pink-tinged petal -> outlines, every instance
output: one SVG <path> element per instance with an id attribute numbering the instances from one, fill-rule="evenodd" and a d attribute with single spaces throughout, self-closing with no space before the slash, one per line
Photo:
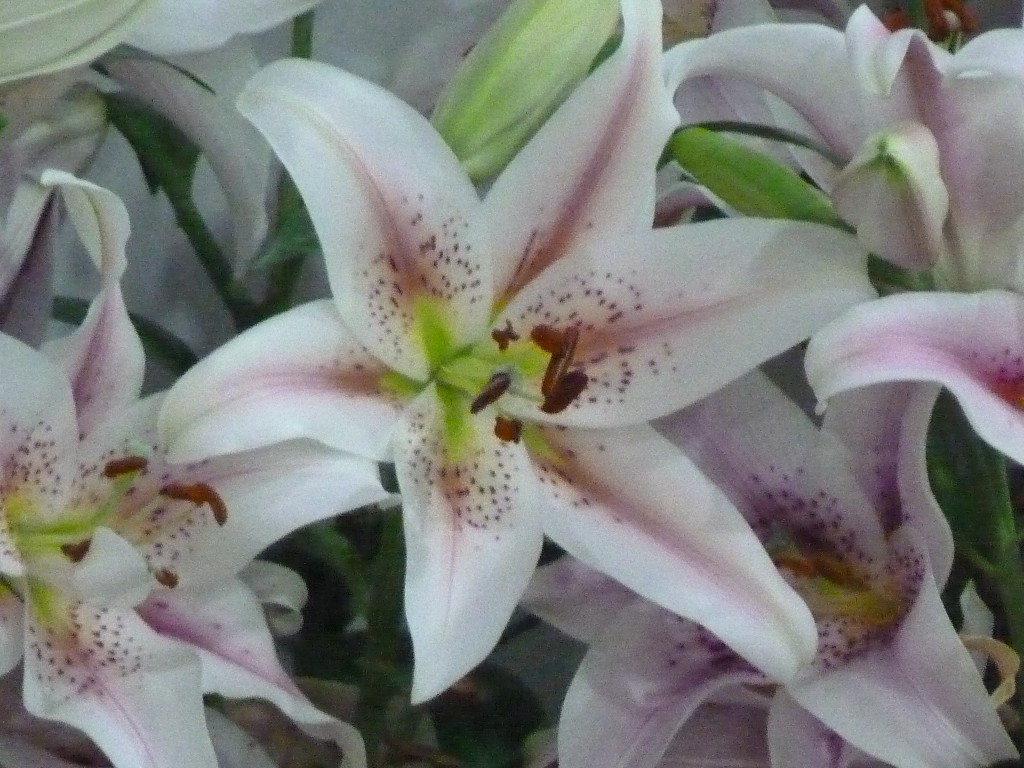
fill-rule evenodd
<path id="1" fill-rule="evenodd" d="M 126 266 L 125 247 L 129 232 L 128 214 L 121 200 L 110 191 L 61 171 L 47 171 L 42 178 L 42 183 L 58 187 L 64 196 L 70 218 L 101 276 L 102 288 L 81 325 L 72 334 L 46 345 L 45 351 L 65 372 L 71 382 L 81 435 L 85 435 L 113 411 L 136 398 L 141 390 L 144 368 L 144 354 L 141 343 L 129 319 L 118 282 Z"/>
<path id="2" fill-rule="evenodd" d="M 769 24 L 725 30 L 707 39 L 682 43 L 665 54 L 666 78 L 672 91 L 684 80 L 704 76 L 713 76 L 752 83 L 773 93 L 795 108 L 829 147 L 845 157 L 851 157 L 865 137 L 871 132 L 869 118 L 856 98 L 836 100 L 836 93 L 855 94 L 856 86 L 851 75 L 842 32 L 817 24 Z M 807 78 L 807 72 L 816 72 L 815 78 Z"/>
<path id="3" fill-rule="evenodd" d="M 124 59 L 108 63 L 107 71 L 136 97 L 169 119 L 199 146 L 216 175 L 231 212 L 233 231 L 233 247 L 237 270 L 244 269 L 254 257 L 268 230 L 267 200 L 271 166 L 271 153 L 262 138 L 235 110 L 232 98 L 259 66 L 251 46 L 238 44 L 188 60 L 189 69 L 213 89 L 212 93 L 183 72 L 160 61 L 137 59 Z M 195 11 L 178 3 L 191 14 Z"/>
<path id="4" fill-rule="evenodd" d="M 925 450 L 928 426 L 939 389 L 933 385 L 915 384 L 885 384 L 857 389 L 834 397 L 830 402 L 822 427 L 836 436 L 849 450 L 847 460 L 880 517 L 884 531 L 889 534 L 905 523 L 912 526 L 925 542 L 937 585 L 944 585 L 952 565 L 953 541 L 949 525 L 930 488 L 927 471 Z"/>
<path id="5" fill-rule="evenodd" d="M 484 210 L 495 243 L 495 287 L 506 300 L 561 256 L 631 229 L 649 227 L 654 213 L 655 165 L 678 118 L 663 84 L 661 74 L 660 3 L 649 0 L 626 0 L 623 4 L 624 37 L 617 51 L 580 85 L 512 161 L 495 182 L 485 199 Z"/>
<path id="6" fill-rule="evenodd" d="M 64 722 L 84 731 L 106 754 L 115 768 L 215 768 L 216 763 L 203 716 L 199 662 L 197 656 L 176 643 L 166 641 L 147 628 L 134 612 L 47 599 L 45 620 L 32 608 L 26 642 L 24 695 L 26 708 L 35 715 Z"/>
<path id="7" fill-rule="evenodd" d="M 78 431 L 70 389 L 64 375 L 40 353 L 9 337 L 0 335 L 0 357 L 4 362 L 4 383 L 0 391 L 0 490 L 3 502 L 0 506 L 0 572 L 13 576 L 23 576 L 24 565 L 12 535 L 12 526 L 24 521 L 27 506 L 31 509 L 32 521 L 41 523 L 47 518 L 62 512 L 77 467 L 74 450 L 78 443 Z"/>
<path id="8" fill-rule="evenodd" d="M 142 556 L 132 544 L 106 527 L 102 526 L 92 532 L 88 551 L 72 570 L 70 588 L 62 590 L 62 594 L 75 596 L 81 599 L 88 599 L 90 605 L 98 607 L 131 608 L 143 601 L 152 589 L 157 586 Z"/>
<path id="9" fill-rule="evenodd" d="M 765 735 L 766 726 L 764 708 L 755 706 L 730 703 L 706 703 L 697 710 L 682 727 L 663 757 L 661 768 L 770 768 Z"/>
<path id="10" fill-rule="evenodd" d="M 614 430 L 569 430 L 542 428 L 541 437 L 547 446 L 531 453 L 546 496 L 543 515 L 545 533 L 584 563 L 606 573 L 634 591 L 673 612 L 703 624 L 737 652 L 778 680 L 787 680 L 814 656 L 816 637 L 813 619 L 805 604 L 784 581 L 739 511 L 678 449 L 646 425 Z"/>
<path id="11" fill-rule="evenodd" d="M 415 665 L 411 696 L 414 702 L 433 697 L 472 669 L 493 649 L 527 584 L 539 556 L 542 540 L 535 480 L 523 445 L 499 440 L 492 434 L 493 423 L 483 415 L 469 417 L 467 401 L 459 436 L 448 434 L 444 406 L 432 385 L 412 402 L 403 417 L 395 445 L 396 470 L 403 500 L 406 553 L 405 608 L 413 644 Z"/>
<path id="12" fill-rule="evenodd" d="M 626 610 L 585 657 L 565 696 L 559 727 L 559 765 L 565 768 L 654 768 L 683 724 L 706 699 L 722 688 L 743 683 L 762 684 L 765 678 L 700 627 L 646 603 L 638 603 Z"/>
<path id="13" fill-rule="evenodd" d="M 920 574 L 920 591 L 890 643 L 847 663 L 796 682 L 790 689 L 794 699 L 852 745 L 887 763 L 902 768 L 960 768 L 971 765 L 987 765 L 1018 756 L 1000 721 L 971 659 L 947 617 L 933 579 L 926 572 Z M 897 533 L 898 545 L 907 546 L 908 556 L 918 546 L 906 529 Z M 921 559 L 920 569 L 928 571 L 926 558 Z"/>
<path id="14" fill-rule="evenodd" d="M 656 418 L 694 402 L 810 335 L 850 306 L 876 296 L 867 278 L 864 251 L 851 235 L 832 228 L 795 222 L 743 219 L 683 225 L 646 232 L 555 264 L 522 291 L 495 322 L 498 329 L 507 321 L 522 334 L 540 323 L 560 328 L 576 325 L 580 332 L 574 360 L 588 376 L 587 388 L 563 412 L 547 417 L 534 401 L 506 395 L 502 406 L 522 418 L 593 427 L 629 424 Z"/>
<path id="15" fill-rule="evenodd" d="M 1020 29 L 995 29 L 978 36 L 971 40 L 952 57 L 944 68 L 944 74 L 949 78 L 976 77 L 982 73 L 998 75 L 1017 81 L 1024 79 L 1024 67 L 1020 58 L 1020 52 L 1024 46 L 1024 32 Z"/>
<path id="16" fill-rule="evenodd" d="M 940 172 L 938 147 L 934 137 L 926 127 L 918 123 L 899 123 L 871 137 L 835 180 L 831 192 L 837 213 L 856 228 L 859 239 L 869 250 L 906 269 L 929 270 L 939 259 L 945 245 L 943 231 L 949 207 L 949 196 Z"/>
<path id="17" fill-rule="evenodd" d="M 163 637 L 174 639 L 196 651 L 201 659 L 203 691 L 233 698 L 257 697 L 267 699 L 314 737 L 335 740 L 345 753 L 341 768 L 365 768 L 365 754 L 361 738 L 354 728 L 319 711 L 312 705 L 280 665 L 259 602 L 250 590 L 238 580 L 227 580 L 202 590 L 165 590 L 151 597 L 138 611 L 144 621 Z"/>
<path id="18" fill-rule="evenodd" d="M 21 661 L 24 649 L 25 615 L 25 609 L 23 599 L 9 586 L 4 584 L 0 586 L 0 674 L 5 675 L 11 671 Z"/>
<path id="19" fill-rule="evenodd" d="M 536 570 L 521 601 L 522 606 L 566 634 L 591 645 L 610 626 L 623 610 L 640 599 L 635 593 L 604 574 L 584 565 L 571 556 L 565 556 L 554 562 Z"/>
<path id="20" fill-rule="evenodd" d="M 94 504 L 109 488 L 100 471 L 111 461 L 140 455 L 148 461 L 133 480 L 132 489 L 106 524 L 137 547 L 154 574 L 166 570 L 174 574 L 183 586 L 213 582 L 236 574 L 262 550 L 299 527 L 390 497 L 381 485 L 376 462 L 306 441 L 294 440 L 243 453 L 231 454 L 191 464 L 169 465 L 155 434 L 156 415 L 162 399 L 155 395 L 127 410 L 120 419 L 108 421 L 83 448 L 82 466 L 94 468 L 88 474 L 100 483 L 81 482 L 78 492 L 81 499 Z"/>
<path id="21" fill-rule="evenodd" d="M 212 743 L 216 754 L 219 768 L 279 768 L 260 745 L 258 740 L 227 717 L 216 710 L 208 708 L 205 710 L 207 725 Z"/>
<path id="22" fill-rule="evenodd" d="M 1016 461 L 1024 460 L 1024 298 L 1000 290 L 971 294 L 901 294 L 858 306 L 813 337 L 806 356 L 807 376 L 821 402 L 842 391 L 886 381 L 932 381 L 947 387 L 957 398 L 973 427 L 984 440 Z"/>
<path id="23" fill-rule="evenodd" d="M 195 366 L 169 391 L 159 419 L 160 435 L 172 461 L 186 461 L 259 447 L 289 439 L 306 437 L 371 458 L 384 459 L 389 456 L 392 429 L 398 414 L 397 399 L 382 388 L 381 379 L 388 371 L 347 329 L 332 302 L 324 300 L 300 306 L 271 318 L 232 340 Z"/>
<path id="24" fill-rule="evenodd" d="M 788 768 L 847 768 L 850 748 L 840 737 L 793 700 L 785 690 L 779 690 L 774 696 L 770 708 L 766 731 L 771 764 Z"/>
<path id="25" fill-rule="evenodd" d="M 133 27 L 127 41 L 153 54 L 168 55 L 211 49 L 222 45 L 235 35 L 255 33 L 270 29 L 316 6 L 320 0 L 192 0 L 184 4 L 178 0 L 156 0 Z"/>
<path id="26" fill-rule="evenodd" d="M 427 378 L 429 365 L 422 321 L 425 301 L 445 325 L 453 348 L 476 340 L 483 332 L 492 299 L 491 259 L 485 233 L 478 223 L 479 198 L 453 153 L 424 118 L 385 90 L 325 64 L 290 59 L 273 64 L 256 74 L 238 100 L 238 109 L 264 134 L 301 191 L 322 245 L 333 295 L 346 324 L 371 352 L 404 375 L 423 381 Z"/>

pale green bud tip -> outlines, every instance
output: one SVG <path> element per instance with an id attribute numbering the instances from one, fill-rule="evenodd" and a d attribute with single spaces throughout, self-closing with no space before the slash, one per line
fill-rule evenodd
<path id="1" fill-rule="evenodd" d="M 483 179 L 497 174 L 588 72 L 596 56 L 613 33 L 619 17 L 619 0 L 515 0 L 467 56 L 439 99 L 432 122 L 474 178 Z"/>

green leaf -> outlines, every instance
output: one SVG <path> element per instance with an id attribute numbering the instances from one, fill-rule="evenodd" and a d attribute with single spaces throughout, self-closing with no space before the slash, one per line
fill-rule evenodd
<path id="1" fill-rule="evenodd" d="M 151 194 L 163 190 L 171 197 L 184 194 L 190 195 L 192 181 L 200 154 L 198 147 L 182 132 L 165 117 L 136 100 L 117 94 L 104 94 L 109 120 L 128 141 L 137 156 Z"/>
<path id="2" fill-rule="evenodd" d="M 459 758 L 462 768 L 515 768 L 523 763 L 523 743 L 528 735 L 545 725 L 543 709 L 533 692 L 511 673 L 493 664 L 485 662 L 458 684 L 430 702 L 427 707 L 435 728 L 440 749 Z"/>
<path id="3" fill-rule="evenodd" d="M 848 228 L 835 213 L 828 198 L 786 166 L 732 138 L 704 128 L 692 127 L 679 130 L 669 142 L 669 153 L 694 179 L 737 210 L 746 215 L 814 222 L 842 228 Z"/>

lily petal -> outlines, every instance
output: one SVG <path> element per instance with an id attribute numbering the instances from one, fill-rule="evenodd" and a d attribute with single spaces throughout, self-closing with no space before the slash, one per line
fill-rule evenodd
<path id="1" fill-rule="evenodd" d="M 660 3 L 650 0 L 623 0 L 624 35 L 617 51 L 580 85 L 498 177 L 485 199 L 484 214 L 495 239 L 495 285 L 499 296 L 507 299 L 561 256 L 635 227 L 648 228 L 653 218 L 655 197 L 654 166 L 678 118 L 661 78 Z"/>
<path id="2" fill-rule="evenodd" d="M 885 384 L 856 389 L 832 398 L 822 428 L 838 437 L 849 450 L 848 461 L 881 518 L 884 531 L 888 534 L 907 523 L 924 539 L 937 584 L 940 588 L 945 584 L 952 566 L 953 540 L 949 525 L 931 490 L 928 478 L 925 451 L 928 426 L 939 387 L 925 384 Z"/>
<path id="3" fill-rule="evenodd" d="M 406 552 L 405 609 L 413 644 L 415 664 L 411 698 L 415 702 L 431 698 L 470 670 L 493 649 L 527 584 L 539 556 L 542 540 L 534 478 L 523 445 L 499 441 L 491 432 L 491 423 L 482 415 L 467 418 L 455 449 L 436 387 L 431 385 L 411 403 L 403 417 L 395 448 L 396 473 L 403 497 Z"/>
<path id="4" fill-rule="evenodd" d="M 25 614 L 24 603 L 20 596 L 6 584 L 0 586 L 0 673 L 7 675 L 22 659 L 24 648 Z"/>
<path id="5" fill-rule="evenodd" d="M 948 620 L 933 579 L 924 574 L 918 595 L 892 643 L 835 668 L 796 683 L 789 689 L 795 700 L 854 746 L 887 763 L 902 768 L 950 768 L 967 765 L 987 765 L 1018 756 L 1001 723 L 969 655 Z M 911 548 L 918 548 L 906 529 L 898 533 Z M 835 690 L 843 690 L 843 707 L 835 706 Z M 926 560 L 920 565 L 927 570 Z"/>
<path id="6" fill-rule="evenodd" d="M 949 195 L 940 173 L 940 158 L 935 138 L 925 126 L 917 123 L 900 123 L 870 138 L 833 183 L 832 194 L 837 212 L 855 227 L 859 238 L 869 250 L 906 269 L 923 270 L 931 268 L 939 259 L 944 245 L 943 228 L 949 208 Z"/>
<path id="7" fill-rule="evenodd" d="M 198 658 L 185 649 L 154 634 L 131 610 L 95 608 L 82 603 L 67 603 L 57 600 L 46 605 L 47 618 L 43 620 L 31 609 L 26 643 L 24 696 L 26 708 L 35 715 L 61 721 L 87 732 L 117 768 L 179 768 L 184 765 L 211 768 L 217 766 L 198 695 L 200 672 Z"/>
<path id="8" fill-rule="evenodd" d="M 302 578 L 292 570 L 273 562 L 262 560 L 255 560 L 239 572 L 239 577 L 256 596 L 264 608 L 268 624 L 275 636 L 286 636 L 295 634 L 302 628 L 302 609 L 308 598 L 308 589 Z"/>
<path id="9" fill-rule="evenodd" d="M 174 638 L 198 652 L 202 665 L 203 690 L 234 698 L 259 697 L 272 702 L 287 716 L 316 738 L 334 739 L 345 753 L 342 768 L 365 768 L 365 754 L 361 737 L 355 729 L 317 710 L 306 698 L 280 665 L 258 601 L 249 589 L 237 579 L 226 581 L 202 591 L 165 590 L 140 607 L 140 614 L 149 626 L 166 638 Z"/>
<path id="10" fill-rule="evenodd" d="M 973 294 L 905 294 L 884 298 L 855 308 L 814 336 L 805 359 L 808 378 L 821 402 L 845 390 L 885 381 L 929 381 L 942 384 L 956 396 L 973 427 L 984 440 L 1018 462 L 1024 461 L 1024 298 L 1004 291 L 989 291 Z"/>
<path id="11" fill-rule="evenodd" d="M 587 653 L 565 696 L 559 728 L 559 765 L 568 768 L 654 768 L 681 727 L 704 700 L 722 688 L 742 683 L 762 683 L 764 677 L 696 626 L 647 603 L 639 603 L 626 610 L 601 641 Z"/>
<path id="12" fill-rule="evenodd" d="M 80 434 L 84 436 L 100 421 L 118 408 L 137 398 L 141 390 L 144 371 L 144 354 L 141 342 L 130 321 L 118 282 L 126 266 L 125 247 L 129 232 L 128 214 L 121 200 L 110 191 L 62 171 L 47 171 L 42 178 L 42 183 L 58 187 L 64 196 L 69 215 L 102 278 L 102 290 L 92 304 L 84 321 L 74 333 L 45 345 L 45 352 L 61 366 L 71 383 L 74 394 Z"/>
<path id="13" fill-rule="evenodd" d="M 129 42 L 147 51 L 160 55 L 170 55 L 211 49 L 222 45 L 235 35 L 254 33 L 270 29 L 316 6 L 321 0 L 190 0 L 186 3 L 175 0 L 154 0 L 149 10 L 132 29 L 128 37 Z"/>
<path id="14" fill-rule="evenodd" d="M 377 459 L 388 458 L 392 430 L 398 415 L 396 399 L 382 388 L 381 379 L 389 370 L 348 331 L 332 302 L 324 300 L 300 306 L 267 320 L 217 350 L 217 354 L 193 367 L 169 392 L 159 418 L 161 441 L 167 448 L 170 461 L 179 462 L 250 449 L 298 437 L 312 437 L 333 447 Z"/>
<path id="15" fill-rule="evenodd" d="M 543 427 L 544 450 L 532 453 L 546 497 L 544 532 L 576 557 L 674 613 L 701 623 L 738 653 L 776 679 L 785 681 L 814 656 L 817 631 L 807 606 L 784 581 L 738 510 L 678 449 L 646 425 L 614 430 L 564 430 Z"/>
<path id="16" fill-rule="evenodd" d="M 842 739 L 795 701 L 787 691 L 780 690 L 775 693 L 770 707 L 767 725 L 767 737 L 771 764 L 788 768 L 847 768 L 850 748 Z"/>
<path id="17" fill-rule="evenodd" d="M 344 72 L 314 61 L 279 60 L 256 75 L 238 99 L 238 109 L 264 134 L 301 191 L 322 244 L 333 295 L 346 325 L 372 353 L 406 376 L 422 381 L 427 380 L 429 347 L 442 344 L 449 351 L 476 340 L 484 330 L 492 299 L 491 262 L 487 243 L 476 217 L 480 199 L 455 157 L 424 117 L 386 91 Z M 444 328 L 433 332 L 450 337 L 436 340 L 420 328 L 440 322 Z M 424 323 L 424 313 L 442 313 L 430 323 Z"/>
<path id="18" fill-rule="evenodd" d="M 867 278 L 864 252 L 851 235 L 823 226 L 775 220 L 741 219 L 655 230 L 558 263 L 525 288 L 497 319 L 495 327 L 530 328 L 541 323 L 559 327 L 577 325 L 581 330 L 575 358 L 588 377 L 587 388 L 562 413 L 545 417 L 533 401 L 508 395 L 504 407 L 524 419 L 593 427 L 636 423 L 658 417 L 694 402 L 803 339 L 851 305 L 876 295 Z"/>

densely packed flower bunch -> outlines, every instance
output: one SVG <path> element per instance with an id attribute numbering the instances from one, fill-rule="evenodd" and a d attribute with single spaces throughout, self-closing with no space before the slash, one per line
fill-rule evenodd
<path id="1" fill-rule="evenodd" d="M 601 0 L 425 0 L 418 4 L 328 0 L 13 0 L 0 13 L 0 353 L 5 364 L 0 401 L 0 764 L 132 768 L 421 765 L 484 768 L 712 766 L 958 768 L 1019 764 L 1024 699 L 1015 686 L 1024 644 L 1024 473 L 1024 31 L 992 29 L 960 0 L 908 0 L 882 14 L 836 2 Z"/>

